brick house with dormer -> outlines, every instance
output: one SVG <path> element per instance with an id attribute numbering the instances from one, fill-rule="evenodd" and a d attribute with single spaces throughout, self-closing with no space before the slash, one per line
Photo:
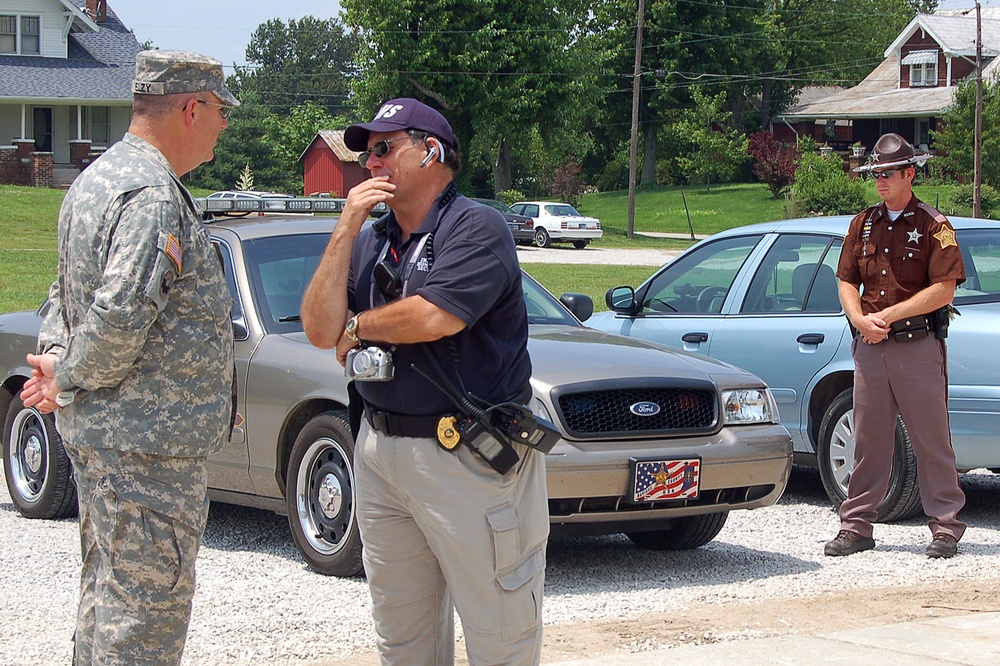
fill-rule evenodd
<path id="1" fill-rule="evenodd" d="M 0 182 L 40 186 L 65 186 L 102 151 L 125 134 L 130 122 L 135 59 L 141 48 L 133 33 L 123 25 L 105 0 L 4 0 L 0 5 Z"/>
<path id="2" fill-rule="evenodd" d="M 953 102 L 957 86 L 975 75 L 976 41 L 976 19 L 974 11 L 963 15 L 961 10 L 950 10 L 930 14 L 918 14 L 883 53 L 884 60 L 857 86 L 802 102 L 777 116 L 771 128 L 778 135 L 791 140 L 797 134 L 805 134 L 846 154 L 851 144 L 857 142 L 870 149 L 881 135 L 887 132 L 896 132 L 915 145 L 933 151 L 929 132 L 936 129 L 938 119 Z M 982 9 L 982 54 L 984 80 L 1000 75 L 1000 9 Z"/>

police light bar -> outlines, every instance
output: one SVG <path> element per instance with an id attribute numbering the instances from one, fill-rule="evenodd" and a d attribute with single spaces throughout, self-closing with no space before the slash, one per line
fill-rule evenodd
<path id="1" fill-rule="evenodd" d="M 310 197 L 275 197 L 241 198 L 201 198 L 195 199 L 196 208 L 205 214 L 228 215 L 243 215 L 251 213 L 266 214 L 297 213 L 301 214 L 324 213 L 341 213 L 347 200 L 342 198 Z M 389 211 L 385 203 L 379 203 L 371 211 L 377 215 Z"/>

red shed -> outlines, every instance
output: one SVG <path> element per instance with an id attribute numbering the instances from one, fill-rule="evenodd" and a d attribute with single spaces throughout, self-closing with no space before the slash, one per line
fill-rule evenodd
<path id="1" fill-rule="evenodd" d="M 304 164 L 304 194 L 308 196 L 324 194 L 334 197 L 345 197 L 351 188 L 370 177 L 370 173 L 357 163 L 358 153 L 348 149 L 344 143 L 344 130 L 319 130 L 316 136 L 303 152 L 298 160 Z"/>

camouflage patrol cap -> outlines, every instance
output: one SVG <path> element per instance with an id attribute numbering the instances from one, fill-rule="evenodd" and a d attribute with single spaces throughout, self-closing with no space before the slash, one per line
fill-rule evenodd
<path id="1" fill-rule="evenodd" d="M 133 94 L 162 95 L 180 93 L 207 91 L 215 93 L 227 106 L 239 106 L 240 102 L 226 89 L 221 61 L 193 52 L 170 50 L 146 50 L 138 53 L 136 59 L 136 67 Z"/>

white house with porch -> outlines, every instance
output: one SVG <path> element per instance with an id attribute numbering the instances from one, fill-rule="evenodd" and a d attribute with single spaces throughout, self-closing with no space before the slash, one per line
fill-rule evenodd
<path id="1" fill-rule="evenodd" d="M 124 135 L 130 122 L 135 58 L 141 48 L 133 33 L 121 23 L 105 0 L 0 0 L 0 182 L 41 186 L 65 186 L 101 152 Z"/>

